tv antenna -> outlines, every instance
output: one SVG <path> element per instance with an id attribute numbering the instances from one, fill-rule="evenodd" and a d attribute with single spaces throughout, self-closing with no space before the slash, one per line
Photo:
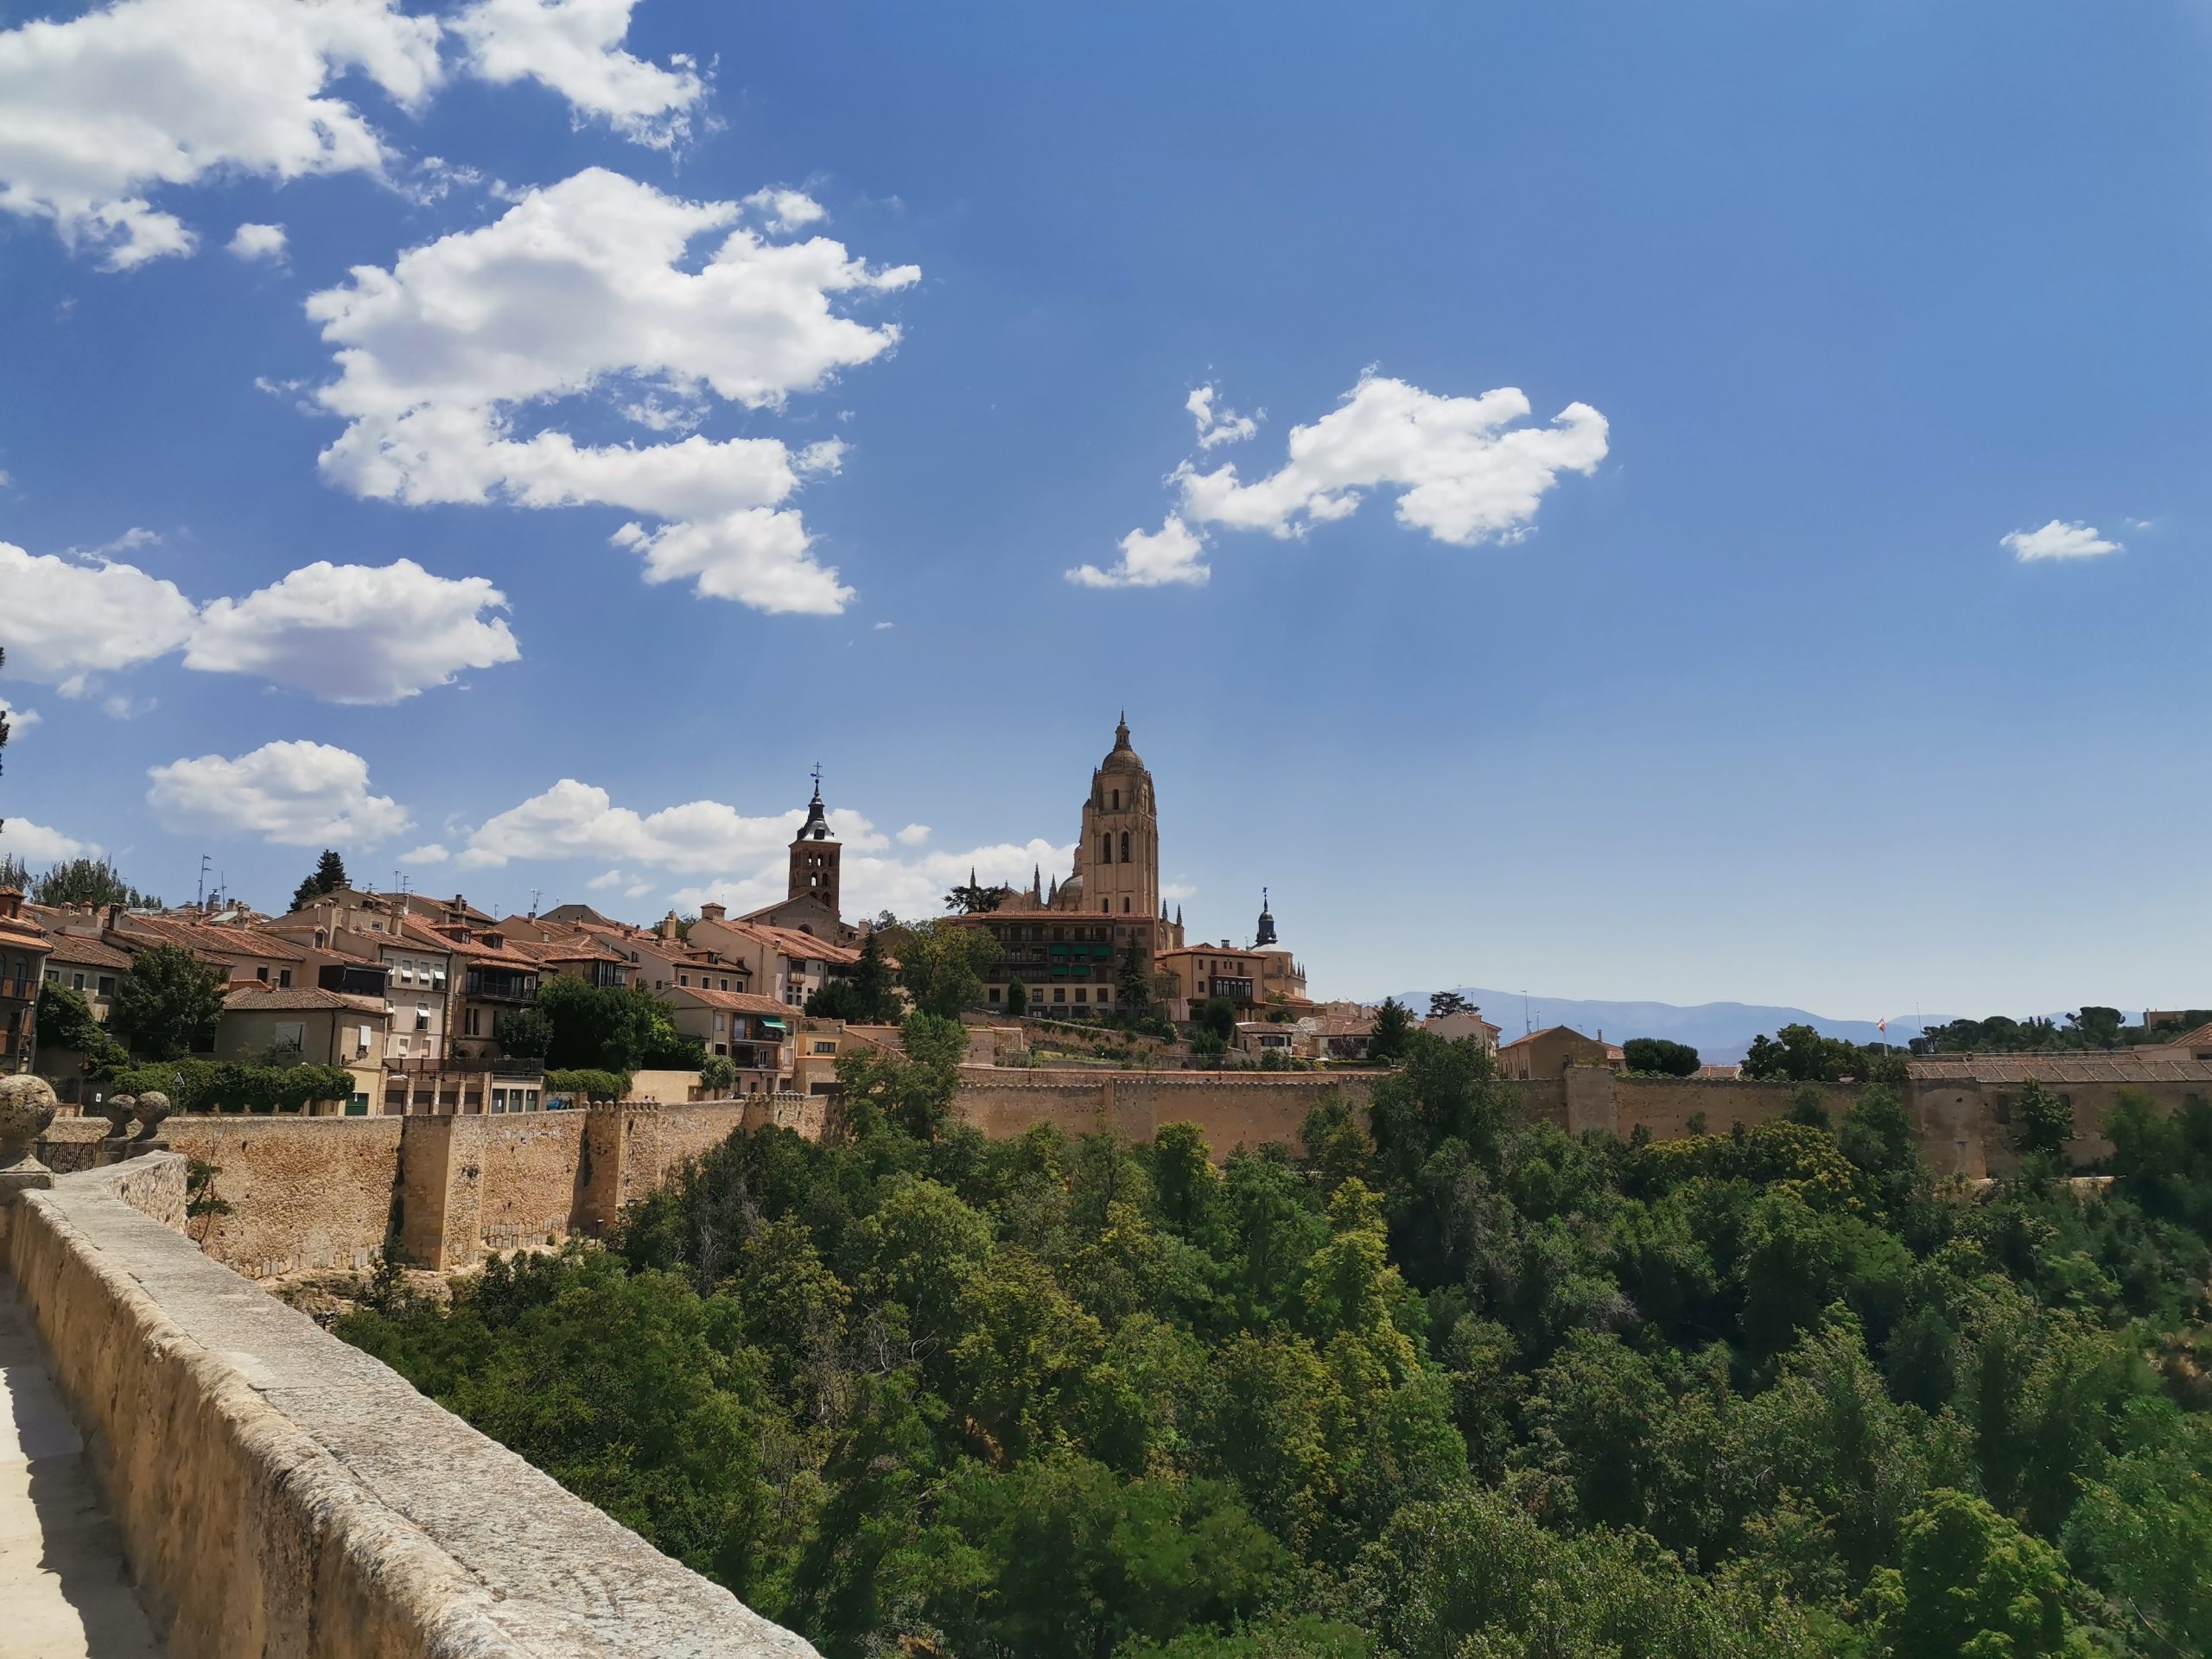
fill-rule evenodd
<path id="1" fill-rule="evenodd" d="M 200 857 L 195 907 L 204 912 L 207 905 L 207 878 L 212 868 L 212 856 L 203 853 Z"/>

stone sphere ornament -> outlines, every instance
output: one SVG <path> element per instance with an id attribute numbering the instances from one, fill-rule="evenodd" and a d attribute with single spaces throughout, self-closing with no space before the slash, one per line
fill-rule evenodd
<path id="1" fill-rule="evenodd" d="M 35 1157 L 35 1142 L 57 1116 L 58 1099 L 50 1085 L 37 1077 L 21 1075 L 0 1078 L 0 1198 L 15 1190 L 52 1185 L 53 1173 Z"/>
<path id="2" fill-rule="evenodd" d="M 150 1139 L 156 1132 L 161 1123 L 175 1112 L 175 1108 L 169 1097 L 164 1093 L 155 1090 L 146 1090 L 137 1096 L 136 1113 L 140 1127 L 139 1140 Z"/>
<path id="3" fill-rule="evenodd" d="M 110 1122 L 111 1135 L 120 1136 L 124 1134 L 137 1109 L 137 1098 L 127 1094 L 119 1094 L 109 1097 L 98 1109 Z"/>

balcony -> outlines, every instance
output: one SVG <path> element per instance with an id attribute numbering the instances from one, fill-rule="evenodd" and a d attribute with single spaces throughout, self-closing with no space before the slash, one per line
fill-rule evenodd
<path id="1" fill-rule="evenodd" d="M 445 1058 L 422 1057 L 385 1060 L 384 1070 L 392 1075 L 435 1076 L 442 1074 L 488 1074 L 503 1077 L 529 1078 L 542 1077 L 545 1068 L 542 1060 L 456 1055 Z"/>
<path id="2" fill-rule="evenodd" d="M 469 999 L 480 1001 L 527 1002 L 534 997 L 537 985 L 537 975 L 530 973 L 473 969 L 466 976 L 465 994 Z"/>

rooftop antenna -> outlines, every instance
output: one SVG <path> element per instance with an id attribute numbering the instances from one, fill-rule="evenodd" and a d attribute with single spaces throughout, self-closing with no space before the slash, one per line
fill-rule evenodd
<path id="1" fill-rule="evenodd" d="M 1524 1036 L 1533 1033 L 1533 1025 L 1529 1017 L 1529 995 L 1525 988 L 1522 993 L 1524 1004 Z"/>
<path id="2" fill-rule="evenodd" d="M 212 857 L 203 853 L 200 858 L 196 899 L 196 908 L 205 911 L 207 900 L 207 877 L 212 867 Z"/>
<path id="3" fill-rule="evenodd" d="M 533 887 L 531 891 L 531 902 L 529 915 L 530 918 L 534 920 L 537 913 L 540 898 L 540 890 Z"/>

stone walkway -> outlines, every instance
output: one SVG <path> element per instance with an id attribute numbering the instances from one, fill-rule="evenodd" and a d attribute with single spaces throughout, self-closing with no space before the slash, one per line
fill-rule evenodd
<path id="1" fill-rule="evenodd" d="M 158 1659 L 161 1651 L 124 1571 L 120 1545 L 82 1455 L 81 1443 L 45 1367 L 39 1344 L 21 1314 L 10 1279 L 0 1272 L 0 1659 Z"/>

